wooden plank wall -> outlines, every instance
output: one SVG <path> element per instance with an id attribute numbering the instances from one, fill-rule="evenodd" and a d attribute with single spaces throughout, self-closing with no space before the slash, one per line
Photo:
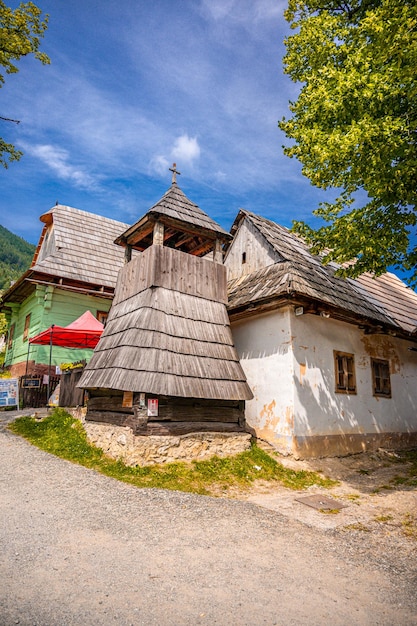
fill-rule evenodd
<path id="1" fill-rule="evenodd" d="M 147 398 L 156 396 L 145 396 L 145 407 L 139 406 L 139 394 L 134 394 L 133 407 L 123 407 L 123 393 L 112 390 L 90 390 L 87 407 L 86 421 L 112 424 L 120 426 L 129 426 L 136 435 L 181 435 L 194 432 L 241 432 L 245 431 L 244 402 L 240 401 L 222 401 L 186 398 L 176 398 L 164 396 L 158 397 L 159 407 L 158 416 L 147 416 Z"/>
<path id="2" fill-rule="evenodd" d="M 162 287 L 226 304 L 227 300 L 226 270 L 223 265 L 203 258 L 199 258 L 164 246 L 151 246 L 123 267 L 119 275 L 113 305 L 117 305 L 121 301 L 129 298 L 150 287 Z"/>

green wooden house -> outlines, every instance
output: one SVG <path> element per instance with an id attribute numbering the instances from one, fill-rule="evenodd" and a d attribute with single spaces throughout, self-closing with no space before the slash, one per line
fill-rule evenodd
<path id="1" fill-rule="evenodd" d="M 112 242 L 129 226 L 120 222 L 63 205 L 57 205 L 39 218 L 44 225 L 31 267 L 4 293 L 0 301 L 0 310 L 5 313 L 8 323 L 8 335 L 6 349 L 5 366 L 14 377 L 29 374 L 45 374 L 49 372 L 49 346 L 40 346 L 29 344 L 29 339 L 52 325 L 66 326 L 88 310 L 101 321 L 105 322 L 113 298 L 117 275 L 124 262 L 124 250 Z M 92 350 L 60 348 L 55 346 L 52 352 L 52 372 L 63 362 L 72 362 L 91 358 Z"/>

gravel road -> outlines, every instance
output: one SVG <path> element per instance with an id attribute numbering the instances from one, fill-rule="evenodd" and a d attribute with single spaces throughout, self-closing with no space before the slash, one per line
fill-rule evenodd
<path id="1" fill-rule="evenodd" d="M 137 489 L 42 452 L 5 429 L 6 413 L 0 413 L 0 511 L 1 518 L 0 626 L 19 624 L 26 626 L 191 625 L 351 625 L 409 626 L 417 624 L 416 578 L 416 559 L 398 538 L 388 537 L 375 546 L 365 533 L 350 533 L 312 528 L 251 503 L 151 489 Z"/>

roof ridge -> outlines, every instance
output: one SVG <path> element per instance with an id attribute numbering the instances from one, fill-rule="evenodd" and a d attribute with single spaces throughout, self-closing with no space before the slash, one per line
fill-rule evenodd
<path id="1" fill-rule="evenodd" d="M 53 214 L 56 210 L 57 212 L 61 209 L 63 209 L 67 212 L 75 212 L 80 214 L 85 215 L 114 224 L 121 225 L 124 227 L 129 225 L 127 223 L 96 213 L 91 212 L 76 208 L 71 206 L 58 204 L 51 208 L 51 209 L 41 216 L 41 219 L 45 215 L 52 213 Z"/>

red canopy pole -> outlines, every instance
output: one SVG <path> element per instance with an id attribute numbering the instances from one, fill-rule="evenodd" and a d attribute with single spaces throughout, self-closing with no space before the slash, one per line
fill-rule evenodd
<path id="1" fill-rule="evenodd" d="M 50 387 L 50 375 L 52 356 L 52 338 L 54 326 L 54 324 L 51 325 L 50 342 L 49 365 L 48 373 L 47 394 L 47 401 L 46 403 L 48 409 L 49 407 Z"/>
<path id="2" fill-rule="evenodd" d="M 28 341 L 28 345 L 27 358 L 26 364 L 25 375 L 26 376 L 28 372 L 28 365 L 29 357 L 30 345 L 31 347 L 30 341 Z"/>

